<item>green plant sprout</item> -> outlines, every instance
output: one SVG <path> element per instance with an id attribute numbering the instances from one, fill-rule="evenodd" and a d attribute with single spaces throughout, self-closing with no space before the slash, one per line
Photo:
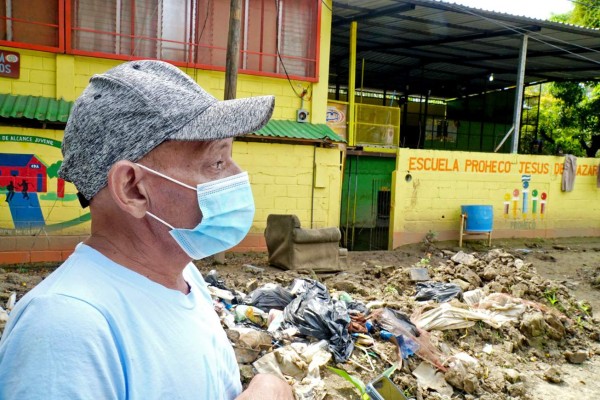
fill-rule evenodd
<path id="1" fill-rule="evenodd" d="M 590 316 L 590 310 L 591 308 L 589 304 L 582 302 L 578 302 L 577 305 L 578 309 L 584 313 L 586 317 L 587 316 Z"/>
<path id="2" fill-rule="evenodd" d="M 357 388 L 359 392 L 361 400 L 370 400 L 370 396 L 366 392 L 366 386 L 364 382 L 359 378 L 355 376 L 351 375 L 345 370 L 329 366 L 327 366 L 328 369 L 343 378 Z"/>
<path id="3" fill-rule="evenodd" d="M 426 233 L 426 234 L 424 239 L 425 243 L 433 243 L 436 239 L 438 235 L 438 233 L 434 231 L 430 230 Z"/>
<path id="4" fill-rule="evenodd" d="M 432 254 L 428 253 L 427 254 L 425 257 L 421 258 L 421 260 L 416 263 L 415 266 L 419 267 L 423 267 L 431 265 L 430 264 L 430 259 L 431 255 Z"/>
<path id="5" fill-rule="evenodd" d="M 355 376 L 351 375 L 345 370 L 329 366 L 327 366 L 328 369 L 343 378 L 357 388 L 359 392 L 361 400 L 370 400 L 370 396 L 366 393 L 366 384 L 359 378 Z M 398 364 L 394 364 L 389 368 L 381 374 L 389 378 L 394 371 L 398 368 Z"/>
<path id="6" fill-rule="evenodd" d="M 554 288 L 550 289 L 547 289 L 544 293 L 544 295 L 546 299 L 552 306 L 555 306 L 558 302 L 559 301 L 556 294 L 556 289 Z"/>

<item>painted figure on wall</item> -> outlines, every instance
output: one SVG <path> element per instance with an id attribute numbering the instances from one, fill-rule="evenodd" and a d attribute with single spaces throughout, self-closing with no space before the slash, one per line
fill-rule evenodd
<path id="1" fill-rule="evenodd" d="M 23 199 L 29 199 L 29 197 L 28 192 L 27 194 L 29 184 L 28 183 L 24 178 L 21 183 L 18 185 L 22 188 L 21 192 L 22 192 Z"/>
<path id="2" fill-rule="evenodd" d="M 14 196 L 14 186 L 13 181 L 10 181 L 6 187 L 7 192 L 5 201 L 9 203 Z"/>

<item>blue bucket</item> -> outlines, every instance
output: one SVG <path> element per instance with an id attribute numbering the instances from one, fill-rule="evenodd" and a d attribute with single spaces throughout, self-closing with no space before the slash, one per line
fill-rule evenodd
<path id="1" fill-rule="evenodd" d="M 461 205 L 461 212 L 467 216 L 466 221 L 465 231 L 486 233 L 492 231 L 493 223 L 493 209 L 492 205 Z"/>

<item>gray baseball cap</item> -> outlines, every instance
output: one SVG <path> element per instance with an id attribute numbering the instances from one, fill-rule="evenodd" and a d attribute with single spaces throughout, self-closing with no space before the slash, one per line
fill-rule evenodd
<path id="1" fill-rule="evenodd" d="M 62 147 L 63 161 L 58 173 L 60 177 L 76 186 L 83 206 L 107 184 L 107 175 L 112 165 L 119 160 L 137 161 L 166 140 L 197 141 L 207 141 L 228 138 L 253 132 L 264 126 L 273 114 L 274 96 L 263 96 L 220 101 L 201 88 L 197 83 L 175 66 L 161 61 L 143 60 L 124 63 L 102 74 L 93 76 L 88 86 L 74 104 L 65 129 Z"/>

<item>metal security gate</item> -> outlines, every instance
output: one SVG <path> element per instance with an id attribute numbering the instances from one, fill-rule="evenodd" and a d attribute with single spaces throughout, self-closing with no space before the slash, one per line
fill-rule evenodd
<path id="1" fill-rule="evenodd" d="M 346 159 L 342 192 L 341 222 L 340 226 L 342 233 L 342 246 L 354 251 L 367 250 L 388 250 L 391 202 L 391 174 L 395 166 L 395 158 L 348 155 Z"/>

